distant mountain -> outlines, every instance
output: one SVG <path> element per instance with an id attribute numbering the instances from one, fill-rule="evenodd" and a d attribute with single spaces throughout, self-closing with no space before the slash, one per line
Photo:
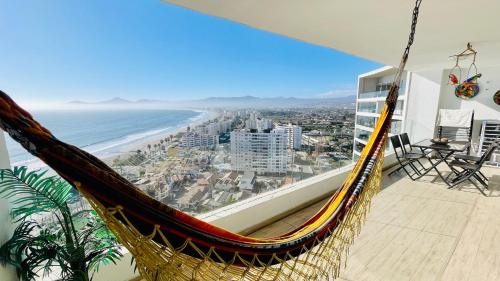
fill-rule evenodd
<path id="1" fill-rule="evenodd" d="M 203 99 L 201 100 L 204 101 L 246 101 L 250 100 L 252 101 L 260 99 L 257 97 L 246 95 L 248 96 L 234 97 L 211 97 Z"/>
<path id="2" fill-rule="evenodd" d="M 105 104 L 129 104 L 134 102 L 118 97 L 116 97 L 109 100 L 106 100 L 98 103 Z"/>
<path id="3" fill-rule="evenodd" d="M 356 97 L 352 96 L 333 98 L 306 98 L 284 97 L 278 97 L 262 98 L 251 96 L 242 96 L 240 97 L 211 97 L 202 99 L 167 101 L 143 99 L 135 101 L 132 101 L 117 97 L 109 100 L 98 102 L 71 101 L 70 104 L 85 105 L 121 106 L 130 106 L 137 107 L 144 106 L 153 107 L 200 108 L 287 108 L 310 107 L 319 107 L 354 108 Z"/>
<path id="4" fill-rule="evenodd" d="M 190 101 L 192 106 L 203 107 L 218 107 L 241 108 L 247 108 L 251 107 L 256 108 L 273 107 L 277 108 L 310 107 L 354 107 L 356 100 L 356 96 L 350 96 L 335 98 L 306 98 L 284 97 L 261 98 L 250 96 L 244 96 L 242 97 L 212 97 L 204 99 Z"/>
<path id="5" fill-rule="evenodd" d="M 111 99 L 98 102 L 88 102 L 77 100 L 68 102 L 70 103 L 68 104 L 129 104 L 134 103 L 134 102 L 118 97 L 116 97 Z"/>

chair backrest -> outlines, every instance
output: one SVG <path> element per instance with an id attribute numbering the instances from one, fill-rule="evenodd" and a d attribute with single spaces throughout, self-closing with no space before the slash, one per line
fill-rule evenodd
<path id="1" fill-rule="evenodd" d="M 391 143 L 395 153 L 398 158 L 405 154 L 402 146 L 402 144 L 398 135 L 394 135 L 396 136 L 391 136 L 390 139 Z M 401 151 L 399 152 L 398 153 L 398 148 Z"/>
<path id="2" fill-rule="evenodd" d="M 452 110 L 454 109 L 440 109 L 438 115 L 437 126 L 446 127 L 464 128 L 468 128 L 472 126 L 472 123 L 474 115 L 474 111 L 470 109 Z"/>
<path id="3" fill-rule="evenodd" d="M 488 161 L 491 157 L 493 153 L 500 144 L 498 143 L 500 142 L 493 142 L 486 150 L 478 162 L 478 165 L 481 166 L 485 163 L 484 162 Z"/>
<path id="4" fill-rule="evenodd" d="M 402 133 L 401 135 L 400 133 L 400 138 L 402 145 L 403 148 L 405 152 L 411 152 L 412 147 L 410 142 L 409 137 L 407 133 Z M 408 149 L 407 147 L 408 145 Z"/>
<path id="5" fill-rule="evenodd" d="M 474 119 L 474 110 L 458 110 L 440 109 L 437 121 L 437 137 L 442 138 L 448 138 L 449 140 L 471 142 L 472 138 L 473 125 Z M 467 149 L 467 155 L 470 151 L 470 145 Z"/>

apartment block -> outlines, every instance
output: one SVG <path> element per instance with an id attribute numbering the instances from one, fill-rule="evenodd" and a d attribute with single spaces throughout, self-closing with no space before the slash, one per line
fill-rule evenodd
<path id="1" fill-rule="evenodd" d="M 250 130 L 240 130 L 231 132 L 231 168 L 236 171 L 246 172 L 251 171 L 259 173 L 286 173 L 289 164 L 288 135 L 284 132 L 278 132 L 274 131 L 268 132 L 250 132 Z"/>
<path id="2" fill-rule="evenodd" d="M 195 132 L 190 132 L 183 135 L 180 141 L 180 147 L 196 148 L 194 147 L 209 149 L 215 149 L 218 145 L 218 136 L 216 135 L 203 134 Z"/>
<path id="3" fill-rule="evenodd" d="M 299 126 L 290 124 L 288 125 L 284 125 L 276 126 L 275 131 L 281 131 L 286 133 L 288 138 L 288 147 L 291 149 L 300 150 L 301 148 L 302 132 L 302 128 Z"/>
<path id="4" fill-rule="evenodd" d="M 384 103 L 388 93 L 389 88 L 393 80 L 396 69 L 392 67 L 387 66 L 362 74 L 358 78 L 358 87 L 356 105 L 355 127 L 353 149 L 353 159 L 357 160 L 368 139 L 372 133 L 383 109 Z M 405 72 L 400 86 L 398 99 L 392 120 L 390 135 L 398 134 L 404 131 L 405 120 L 409 85 L 411 78 L 410 72 Z"/>

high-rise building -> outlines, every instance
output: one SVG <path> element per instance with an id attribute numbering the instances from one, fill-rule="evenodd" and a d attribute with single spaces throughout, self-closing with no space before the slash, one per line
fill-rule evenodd
<path id="1" fill-rule="evenodd" d="M 220 134 L 229 132 L 231 128 L 232 122 L 232 120 L 225 120 L 216 122 L 209 123 L 206 127 L 206 133 L 209 135 L 220 135 Z"/>
<path id="2" fill-rule="evenodd" d="M 299 150 L 301 149 L 302 129 L 300 126 L 290 124 L 288 125 L 277 126 L 274 131 L 285 131 L 288 137 L 288 147 L 291 149 Z"/>
<path id="3" fill-rule="evenodd" d="M 272 120 L 264 118 L 258 118 L 256 122 L 256 129 L 260 132 L 267 130 L 269 130 L 273 128 L 273 125 Z"/>
<path id="4" fill-rule="evenodd" d="M 380 116 L 390 86 L 394 80 L 395 68 L 386 66 L 367 73 L 363 74 L 358 77 L 358 90 L 356 104 L 356 109 L 355 128 L 353 150 L 353 159 L 357 160 L 369 137 L 372 133 L 377 121 Z M 409 93 L 409 83 L 411 76 L 409 72 L 405 72 L 400 86 L 397 104 L 392 118 L 392 122 L 390 131 L 390 135 L 398 134 L 404 131 L 403 125 L 405 121 L 407 106 L 407 101 Z"/>
<path id="5" fill-rule="evenodd" d="M 245 121 L 245 128 L 250 130 L 252 129 L 256 130 L 257 128 L 257 123 L 255 118 L 250 117 L 250 118 Z"/>
<path id="6" fill-rule="evenodd" d="M 183 147 L 193 148 L 196 147 L 210 149 L 214 149 L 217 147 L 218 143 L 218 136 L 216 135 L 201 134 L 196 132 L 189 132 L 185 134 L 181 138 L 180 142 L 180 146 Z"/>
<path id="7" fill-rule="evenodd" d="M 212 136 L 219 135 L 220 133 L 220 128 L 219 124 L 214 122 L 207 125 L 207 134 Z"/>
<path id="8" fill-rule="evenodd" d="M 259 132 L 253 133 L 248 130 L 231 131 L 231 168 L 236 171 L 251 171 L 259 173 L 286 173 L 289 163 L 288 138 L 286 133 L 273 131 L 269 132 Z"/>
<path id="9" fill-rule="evenodd" d="M 251 130 L 256 130 L 260 132 L 267 130 L 271 130 L 273 128 L 273 124 L 272 120 L 264 118 L 258 118 L 255 113 L 251 113 L 249 117 L 245 122 L 245 128 Z"/>

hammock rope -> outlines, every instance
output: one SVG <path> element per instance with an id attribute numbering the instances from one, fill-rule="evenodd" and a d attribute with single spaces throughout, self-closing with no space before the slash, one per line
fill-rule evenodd
<path id="1" fill-rule="evenodd" d="M 27 112 L 20 107 L 4 92 L 0 91 L 0 127 L 32 154 L 42 160 L 62 177 L 76 187 L 103 219 L 119 240 L 133 255 L 138 269 L 142 277 L 149 280 L 324 280 L 337 277 L 348 252 L 348 248 L 358 234 L 369 210 L 372 197 L 379 191 L 382 173 L 384 150 L 393 112 L 396 104 L 400 82 L 414 38 L 421 0 L 417 0 L 413 12 L 410 36 L 398 69 L 375 128 L 352 171 L 343 184 L 316 214 L 294 230 L 274 237 L 257 238 L 240 235 L 202 221 L 155 200 L 145 194 L 96 157 L 76 147 L 60 141 L 41 125 Z"/>

